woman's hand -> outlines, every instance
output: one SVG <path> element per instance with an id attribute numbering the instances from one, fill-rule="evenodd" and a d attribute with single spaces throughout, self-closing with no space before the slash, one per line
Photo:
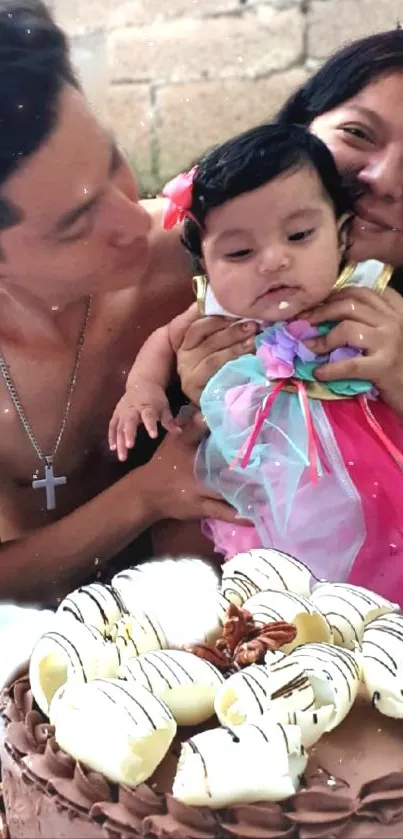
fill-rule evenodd
<path id="1" fill-rule="evenodd" d="M 257 324 L 249 321 L 241 322 L 221 316 L 210 316 L 196 320 L 188 330 L 177 353 L 177 364 L 183 392 L 195 404 L 199 403 L 200 394 L 208 381 L 226 362 L 252 351 L 254 347 L 254 338 L 259 328 Z"/>
<path id="2" fill-rule="evenodd" d="M 335 293 L 322 305 L 302 315 L 313 325 L 326 321 L 338 322 L 327 335 L 305 342 L 316 354 L 326 354 L 339 347 L 346 346 L 360 350 L 363 354 L 338 362 L 329 363 L 318 368 L 315 374 L 318 380 L 325 381 L 348 378 L 368 380 L 377 387 L 384 401 L 403 418 L 403 298 L 392 289 L 387 289 L 381 297 L 370 289 L 350 287 Z"/>

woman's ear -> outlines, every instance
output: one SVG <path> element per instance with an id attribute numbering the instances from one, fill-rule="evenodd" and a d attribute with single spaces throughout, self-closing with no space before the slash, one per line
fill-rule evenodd
<path id="1" fill-rule="evenodd" d="M 345 213 L 337 220 L 338 238 L 339 244 L 340 258 L 343 259 L 351 245 L 351 233 L 352 223 L 354 219 L 354 215 L 350 213 Z"/>

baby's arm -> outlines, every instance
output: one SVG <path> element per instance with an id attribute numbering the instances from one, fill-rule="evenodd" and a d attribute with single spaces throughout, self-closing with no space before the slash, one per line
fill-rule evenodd
<path id="1" fill-rule="evenodd" d="M 174 368 L 176 356 L 176 349 L 181 343 L 190 325 L 197 317 L 197 305 L 193 304 L 190 308 L 166 325 L 152 333 L 139 352 L 129 374 L 126 385 L 126 391 L 116 407 L 109 426 L 109 446 L 112 451 L 117 450 L 119 460 L 126 460 L 128 449 L 134 446 L 138 426 L 142 421 L 151 438 L 156 438 L 158 421 L 168 431 L 177 431 L 178 427 L 172 415 L 166 393 Z"/>

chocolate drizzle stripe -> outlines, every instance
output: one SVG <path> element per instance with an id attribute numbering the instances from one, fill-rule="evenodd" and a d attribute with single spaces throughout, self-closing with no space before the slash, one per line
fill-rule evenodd
<path id="1" fill-rule="evenodd" d="M 106 614 L 103 608 L 96 595 L 91 591 L 90 592 L 89 587 L 87 589 L 83 588 L 78 590 L 80 594 L 86 597 L 95 605 L 98 610 L 102 620 L 105 627 L 107 626 L 109 622 Z"/>
<path id="2" fill-rule="evenodd" d="M 403 629 L 392 627 L 388 624 L 389 625 L 380 625 L 373 627 L 370 631 L 383 632 L 390 635 L 400 641 L 403 640 Z"/>
<path id="3" fill-rule="evenodd" d="M 366 592 L 362 590 L 356 591 L 354 587 L 347 586 L 347 590 L 355 597 L 362 600 L 367 603 L 367 605 L 373 606 L 378 608 L 380 604 L 377 600 L 370 596 L 366 594 Z M 332 591 L 327 593 L 333 597 L 338 597 L 342 599 L 346 599 L 345 594 L 343 595 L 346 589 L 346 585 L 342 583 L 331 583 Z M 339 594 L 334 594 L 334 588 L 340 589 L 341 587 L 342 591 L 339 596 Z M 347 597 L 348 600 L 348 594 Z"/>
<path id="4" fill-rule="evenodd" d="M 254 604 L 253 619 L 256 623 L 260 622 L 263 624 L 273 622 L 277 620 L 282 622 L 283 618 L 281 613 L 271 607 L 268 607 L 260 603 L 255 606 Z M 256 611 L 259 609 L 261 611 Z"/>
<path id="5" fill-rule="evenodd" d="M 147 662 L 144 662 L 146 668 L 147 665 L 156 672 L 163 682 L 171 689 L 175 686 L 175 683 L 180 685 L 181 681 L 179 676 L 169 664 L 165 661 L 163 661 L 159 658 L 155 659 L 151 653 L 147 657 Z M 164 665 L 168 673 L 164 673 L 163 669 Z"/>
<path id="6" fill-rule="evenodd" d="M 236 596 L 237 598 L 241 597 L 245 600 L 251 596 L 251 592 L 241 585 L 237 588 L 234 587 L 234 582 L 237 582 L 233 580 L 231 585 L 224 586 L 225 581 L 223 581 L 223 592 L 225 596 L 229 601 L 232 596 Z"/>
<path id="7" fill-rule="evenodd" d="M 365 622 L 365 617 L 357 606 L 348 599 L 348 598 L 338 594 L 327 595 L 333 600 L 339 600 L 344 604 L 348 604 L 357 614 L 362 622 Z M 331 615 L 346 621 L 353 629 L 355 633 L 354 627 L 350 620 L 346 617 L 344 612 L 338 612 L 332 609 L 332 611 L 326 611 L 325 613 L 328 620 Z"/>
<path id="8" fill-rule="evenodd" d="M 250 723 L 249 726 L 255 728 L 267 743 L 269 743 L 270 742 L 268 737 L 264 731 L 255 723 Z"/>
<path id="9" fill-rule="evenodd" d="M 207 665 L 210 669 L 217 679 L 219 682 L 221 679 L 221 675 L 216 667 L 210 662 L 207 659 L 203 659 L 204 663 L 204 665 Z"/>
<path id="10" fill-rule="evenodd" d="M 140 653 L 138 645 L 135 642 L 133 638 L 129 636 L 127 629 L 122 628 L 118 633 L 116 637 L 115 644 L 121 643 L 126 649 L 131 645 L 134 651 L 134 657 L 138 657 Z"/>
<path id="11" fill-rule="evenodd" d="M 137 699 L 121 684 L 116 681 L 110 686 L 117 691 L 122 691 L 127 696 L 131 703 L 132 703 L 139 708 L 147 719 L 154 730 L 157 730 L 157 726 L 145 707 L 141 702 Z M 168 713 L 167 708 L 163 702 L 155 695 L 151 694 L 153 700 L 159 704 L 164 713 L 164 717 L 168 719 Z M 134 717 L 126 707 L 128 715 L 139 725 L 139 720 Z M 103 689 L 103 691 L 106 695 L 110 695 L 107 690 Z M 112 702 L 116 702 L 116 700 L 110 697 Z"/>
<path id="12" fill-rule="evenodd" d="M 256 684 L 265 697 L 267 695 L 264 690 L 262 686 L 257 679 L 256 679 L 249 673 L 243 673 L 243 676 L 247 684 L 255 699 L 261 713 L 263 713 L 264 709 L 254 686 Z M 250 683 L 254 683 L 254 685 Z"/>
<path id="13" fill-rule="evenodd" d="M 109 701 L 114 705 L 118 705 L 118 700 L 112 696 L 110 692 L 105 689 L 98 684 L 96 687 L 99 692 L 106 696 Z M 128 717 L 133 721 L 135 725 L 138 725 L 139 721 L 130 711 L 130 710 L 125 703 L 123 707 Z"/>
<path id="14" fill-rule="evenodd" d="M 352 696 L 350 684 L 349 680 L 339 664 L 335 662 L 332 662 L 344 680 L 347 688 L 349 702 L 352 700 Z M 329 670 L 324 666 L 321 671 L 327 676 L 329 681 L 332 682 L 332 676 Z M 314 667 L 310 667 L 312 668 L 307 668 L 307 672 L 311 672 L 315 674 L 316 671 Z"/>
<path id="15" fill-rule="evenodd" d="M 330 622 L 332 618 L 340 618 L 349 626 L 353 633 L 355 639 L 358 644 L 359 642 L 359 637 L 356 628 L 352 622 L 345 614 L 339 613 L 333 611 L 326 613 L 326 617 L 330 624 L 332 629 L 339 633 L 342 638 L 344 643 L 345 636 L 337 625 Z"/>
<path id="16" fill-rule="evenodd" d="M 271 699 L 275 700 L 279 698 L 284 697 L 291 696 L 295 692 L 302 692 L 305 690 L 310 689 L 310 685 L 309 678 L 304 674 L 296 677 L 286 684 L 271 694 Z"/>
<path id="17" fill-rule="evenodd" d="M 73 643 L 63 635 L 55 630 L 47 632 L 46 636 L 42 636 L 56 641 L 56 642 L 66 654 L 74 670 L 75 661 L 70 651 L 73 651 L 81 669 L 84 682 L 87 682 L 87 676 L 82 659 L 77 649 Z"/>
<path id="18" fill-rule="evenodd" d="M 143 675 L 149 690 L 152 692 L 152 683 L 146 669 L 145 670 L 144 664 L 141 660 L 141 656 L 139 656 L 133 663 L 132 665 L 128 664 L 125 669 L 124 672 L 129 674 L 131 680 L 136 681 L 136 677 L 135 672 L 133 675 L 133 670 L 139 669 Z"/>
<path id="19" fill-rule="evenodd" d="M 165 665 L 172 673 L 177 679 L 180 684 L 180 679 L 175 672 L 174 668 L 176 668 L 192 681 L 194 677 L 191 671 L 188 670 L 177 658 L 170 655 L 170 651 L 161 651 L 158 657 L 162 660 Z M 198 665 L 199 659 L 196 657 L 196 668 Z M 155 656 L 156 654 L 152 652 L 151 656 Z M 192 661 L 193 664 L 193 658 Z"/>
<path id="20" fill-rule="evenodd" d="M 152 619 L 149 615 L 144 613 L 146 620 L 154 633 L 156 637 L 160 647 L 163 648 L 166 644 L 166 640 L 161 636 L 159 631 L 154 623 Z M 147 629 L 143 625 L 140 619 L 136 617 L 139 624 L 145 634 L 147 633 Z"/>
<path id="21" fill-rule="evenodd" d="M 82 614 L 76 603 L 69 606 L 68 601 L 68 597 L 62 603 L 58 610 L 58 614 L 68 613 L 76 620 L 81 623 L 84 623 L 84 619 Z"/>
<path id="22" fill-rule="evenodd" d="M 284 727 L 281 723 L 278 723 L 279 728 L 283 735 L 285 742 L 286 746 L 287 754 L 289 754 L 289 743 L 286 731 Z"/>
<path id="23" fill-rule="evenodd" d="M 312 645 L 311 648 L 315 653 L 317 660 L 324 663 L 328 663 L 329 658 L 334 660 L 333 663 L 339 662 L 340 659 L 352 676 L 358 678 L 360 674 L 360 667 L 357 661 L 350 651 L 339 647 L 333 647 L 329 644 L 326 648 L 326 655 L 319 645 Z M 311 654 L 309 651 L 305 651 L 302 646 L 298 651 L 298 657 L 302 658 L 306 657 L 311 658 Z M 310 670 L 315 669 L 311 667 Z"/>
<path id="24" fill-rule="evenodd" d="M 369 646 L 381 651 L 382 655 L 388 659 L 392 666 L 392 668 L 387 665 L 384 661 L 379 660 L 380 663 L 394 675 L 397 670 L 397 662 L 381 645 L 376 642 L 366 638 L 365 643 L 365 649 Z M 373 657 L 376 661 L 376 657 L 372 656 L 368 656 L 365 650 L 364 656 L 365 657 Z"/>
<path id="25" fill-rule="evenodd" d="M 313 605 L 309 603 L 307 604 L 304 597 L 295 593 L 287 591 L 285 594 L 287 595 L 287 599 L 292 599 L 296 603 L 302 606 L 303 610 L 309 614 L 311 613 L 312 606 Z"/>
<path id="26" fill-rule="evenodd" d="M 240 742 L 240 738 L 236 735 L 233 729 L 227 725 L 221 725 L 222 729 L 226 731 L 230 734 L 232 741 L 238 743 Z"/>
<path id="27" fill-rule="evenodd" d="M 114 589 L 112 585 L 106 585 L 106 587 L 114 601 L 116 605 L 123 615 L 127 611 L 125 605 L 121 596 L 119 592 L 115 589 Z"/>
<path id="28" fill-rule="evenodd" d="M 374 661 L 385 668 L 391 675 L 395 677 L 397 672 L 396 670 L 392 670 L 387 664 L 377 657 L 373 655 L 371 655 L 365 654 L 365 659 Z"/>
<path id="29" fill-rule="evenodd" d="M 208 797 L 211 798 L 212 796 L 211 790 L 208 781 L 208 776 L 206 764 L 205 760 L 202 754 L 191 738 L 188 743 L 194 754 L 197 754 L 201 762 L 205 778 L 206 790 Z"/>
<path id="30" fill-rule="evenodd" d="M 278 577 L 286 591 L 287 587 L 285 580 L 282 576 L 277 568 L 273 564 L 270 560 L 260 555 L 257 557 L 264 565 L 268 565 L 274 575 Z M 271 581 L 272 574 L 263 572 L 263 576 L 265 576 L 267 580 Z"/>
<path id="31" fill-rule="evenodd" d="M 250 590 L 248 586 L 257 593 L 259 592 L 259 588 L 255 582 L 243 571 L 235 571 L 234 573 L 232 582 L 237 582 L 243 585 L 246 593 L 250 594 Z"/>

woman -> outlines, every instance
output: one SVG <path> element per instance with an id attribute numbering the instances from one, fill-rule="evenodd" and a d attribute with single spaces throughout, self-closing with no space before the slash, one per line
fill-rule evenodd
<path id="1" fill-rule="evenodd" d="M 305 124 L 329 146 L 340 170 L 357 191 L 357 216 L 353 229 L 349 257 L 354 261 L 377 259 L 396 266 L 391 285 L 382 298 L 366 288 L 350 288 L 336 294 L 318 311 L 309 312 L 311 323 L 327 320 L 339 322 L 332 331 L 316 342 L 315 351 L 324 353 L 344 344 L 362 350 L 363 355 L 335 364 L 324 366 L 318 375 L 323 381 L 341 378 L 362 378 L 371 380 L 379 389 L 383 399 L 403 416 L 403 280 L 398 266 L 403 265 L 403 114 L 401 106 L 403 99 L 403 30 L 397 29 L 354 42 L 333 55 L 316 74 L 289 99 L 278 116 L 282 122 Z M 184 391 L 195 402 L 209 377 L 226 361 L 248 351 L 251 345 L 251 335 L 241 331 L 251 325 L 235 324 L 213 317 L 198 321 L 189 330 L 179 353 L 178 365 Z"/>

